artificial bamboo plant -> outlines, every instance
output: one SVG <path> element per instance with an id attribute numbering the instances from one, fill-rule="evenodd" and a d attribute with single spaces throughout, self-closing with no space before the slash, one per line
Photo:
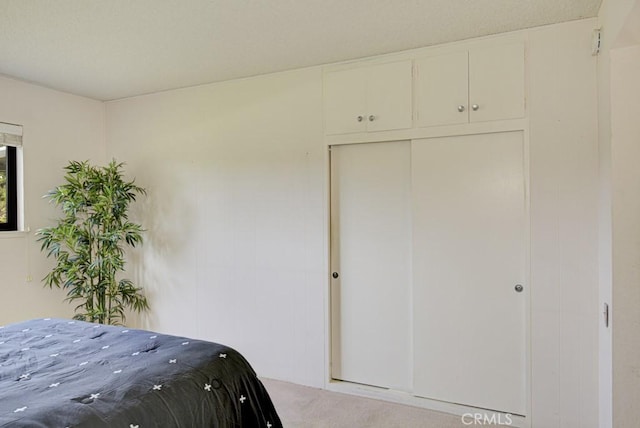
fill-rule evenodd
<path id="1" fill-rule="evenodd" d="M 125 246 L 134 247 L 142 242 L 142 226 L 128 220 L 129 205 L 136 200 L 137 195 L 146 194 L 145 189 L 123 178 L 123 164 L 114 161 L 103 167 L 90 165 L 88 161 L 71 161 L 65 168 L 65 183 L 48 192 L 45 197 L 62 210 L 63 215 L 55 226 L 39 229 L 36 234 L 41 244 L 41 250 L 56 260 L 56 266 L 44 278 L 45 286 L 62 288 L 67 291 L 67 300 L 80 303 L 75 308 L 75 319 L 107 324 L 119 324 L 125 322 L 125 309 L 131 309 L 138 312 L 148 309 L 148 302 L 141 289 L 135 286 L 131 280 L 119 278 L 119 273 L 125 270 Z"/>

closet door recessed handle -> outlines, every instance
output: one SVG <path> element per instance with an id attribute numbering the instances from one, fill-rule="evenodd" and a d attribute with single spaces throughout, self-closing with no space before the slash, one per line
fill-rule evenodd
<path id="1" fill-rule="evenodd" d="M 368 118 L 370 122 L 373 122 L 376 118 L 376 116 L 374 115 L 369 115 L 369 117 Z"/>
<path id="2" fill-rule="evenodd" d="M 358 115 L 357 118 L 356 118 L 358 122 L 362 122 L 364 120 L 364 116 L 360 115 Z"/>

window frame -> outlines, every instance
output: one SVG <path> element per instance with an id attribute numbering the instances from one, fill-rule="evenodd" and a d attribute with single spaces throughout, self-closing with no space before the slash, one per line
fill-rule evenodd
<path id="1" fill-rule="evenodd" d="M 7 185 L 7 222 L 0 222 L 0 232 L 5 231 L 18 231 L 18 216 L 17 201 L 18 197 L 17 172 L 17 147 L 6 145 Z"/>

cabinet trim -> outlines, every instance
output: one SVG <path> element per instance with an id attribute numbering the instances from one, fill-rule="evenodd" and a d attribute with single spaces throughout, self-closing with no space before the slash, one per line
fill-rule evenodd
<path id="1" fill-rule="evenodd" d="M 328 146 L 335 145 L 365 143 L 406 140 L 452 136 L 480 134 L 515 131 L 524 131 L 528 130 L 530 120 L 526 119 L 517 119 L 470 123 L 458 125 L 453 125 L 437 126 L 388 131 L 372 132 L 338 135 L 329 135 L 325 136 L 325 144 Z"/>

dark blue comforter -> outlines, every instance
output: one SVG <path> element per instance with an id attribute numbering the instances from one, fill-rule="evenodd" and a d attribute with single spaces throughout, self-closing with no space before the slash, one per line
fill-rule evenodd
<path id="1" fill-rule="evenodd" d="M 246 360 L 235 350 L 219 344 L 139 330 L 60 319 L 43 319 L 0 327 L 0 427 L 44 427 L 48 428 L 83 427 L 136 428 L 169 427 L 201 428 L 212 427 L 281 427 L 281 422 L 265 389 Z"/>

